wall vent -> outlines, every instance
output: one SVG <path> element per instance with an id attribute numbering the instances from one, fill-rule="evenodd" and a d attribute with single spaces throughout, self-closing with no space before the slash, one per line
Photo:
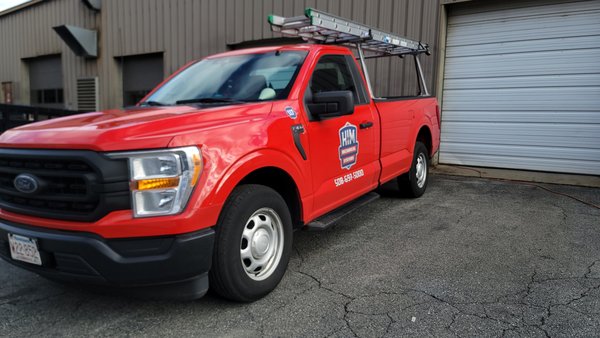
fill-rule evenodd
<path id="1" fill-rule="evenodd" d="M 78 110 L 80 111 L 87 112 L 98 111 L 98 94 L 97 89 L 98 79 L 96 76 L 91 78 L 83 78 L 77 79 L 77 96 Z"/>

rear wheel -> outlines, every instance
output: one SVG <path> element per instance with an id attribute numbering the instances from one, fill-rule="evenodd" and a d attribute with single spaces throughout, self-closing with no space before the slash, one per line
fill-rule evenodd
<path id="1" fill-rule="evenodd" d="M 243 185 L 234 190 L 224 207 L 216 229 L 215 251 L 213 257 L 213 264 L 210 274 L 210 285 L 214 291 L 225 298 L 237 301 L 253 301 L 266 295 L 276 287 L 285 273 L 291 252 L 292 236 L 292 225 L 291 218 L 287 205 L 281 196 L 273 189 L 259 185 Z"/>
<path id="2" fill-rule="evenodd" d="M 426 189 L 429 178 L 429 153 L 426 146 L 418 140 L 415 145 L 412 164 L 409 172 L 399 177 L 398 182 L 400 189 L 411 197 L 418 197 L 422 196 Z"/>

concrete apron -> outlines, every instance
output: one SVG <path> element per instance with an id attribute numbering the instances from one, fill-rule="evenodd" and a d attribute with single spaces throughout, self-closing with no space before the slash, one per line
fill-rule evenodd
<path id="1" fill-rule="evenodd" d="M 556 184 L 582 186 L 589 187 L 600 187 L 600 176 L 554 173 L 519 170 L 508 169 L 488 168 L 438 164 L 431 169 L 433 173 L 450 175 L 474 177 L 500 179 L 531 182 Z"/>

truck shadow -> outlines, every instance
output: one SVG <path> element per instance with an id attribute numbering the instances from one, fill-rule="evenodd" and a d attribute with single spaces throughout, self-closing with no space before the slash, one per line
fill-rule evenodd
<path id="1" fill-rule="evenodd" d="M 177 306 L 199 305 L 203 307 L 219 309 L 232 309 L 245 305 L 240 303 L 232 302 L 221 298 L 210 290 L 203 298 L 190 301 L 171 300 L 158 298 L 151 295 L 137 295 L 128 288 L 111 288 L 58 282 L 37 277 L 30 281 L 32 289 L 23 288 L 26 297 L 22 297 L 21 292 L 9 293 L 0 298 L 1 303 L 5 303 L 17 305 L 23 301 L 46 302 L 55 302 L 57 298 L 61 299 L 53 310 L 59 312 L 63 309 L 67 311 L 73 311 L 71 306 L 62 307 L 68 303 L 109 303 L 120 304 L 125 308 L 141 306 L 147 309 Z M 324 231 L 314 232 L 300 230 L 295 232 L 291 256 L 288 271 L 292 271 L 304 264 L 305 259 L 315 259 L 333 246 L 346 246 L 352 234 L 360 230 L 362 224 L 376 217 L 369 206 L 365 205 L 346 216 L 331 227 Z M 390 203 L 395 200 L 411 200 L 399 190 L 395 180 L 380 187 L 375 191 L 383 198 L 372 203 Z M 362 222 L 357 222 L 357 218 L 361 218 Z"/>

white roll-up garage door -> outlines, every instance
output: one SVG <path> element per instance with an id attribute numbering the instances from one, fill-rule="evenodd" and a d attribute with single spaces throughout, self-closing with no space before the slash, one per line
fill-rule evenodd
<path id="1" fill-rule="evenodd" d="M 600 0 L 586 1 L 518 1 L 479 5 L 475 1 L 450 10 L 448 22 L 443 97 L 440 163 L 600 175 Z"/>

